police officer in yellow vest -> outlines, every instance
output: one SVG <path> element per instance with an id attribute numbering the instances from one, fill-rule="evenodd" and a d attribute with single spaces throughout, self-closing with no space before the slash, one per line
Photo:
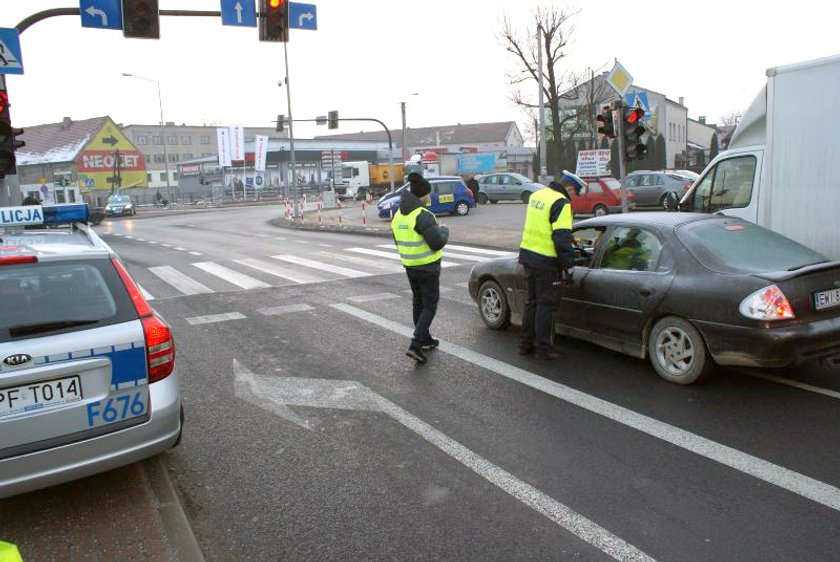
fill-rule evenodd
<path id="1" fill-rule="evenodd" d="M 582 179 L 564 169 L 561 180 L 550 182 L 549 187 L 541 189 L 530 196 L 518 260 L 524 267 L 528 294 L 523 313 L 522 331 L 519 342 L 519 355 L 533 355 L 538 359 L 553 359 L 560 356 L 552 351 L 553 329 L 553 314 L 561 300 L 561 274 L 566 282 L 571 282 L 574 269 L 574 257 L 573 238 L 571 233 L 573 217 L 567 188 L 573 188 L 578 195 L 585 185 Z"/>
<path id="2" fill-rule="evenodd" d="M 410 189 L 404 192 L 400 199 L 399 209 L 394 215 L 391 223 L 394 238 L 400 258 L 406 270 L 413 296 L 413 318 L 415 329 L 409 348 L 405 354 L 420 363 L 425 363 L 427 359 L 423 351 L 436 348 L 440 342 L 430 335 L 430 326 L 435 316 L 439 297 L 439 283 L 442 253 L 442 249 L 448 241 L 449 232 L 447 227 L 438 225 L 435 215 L 425 207 L 430 204 L 431 185 L 418 172 L 412 172 L 407 178 L 410 183 Z"/>

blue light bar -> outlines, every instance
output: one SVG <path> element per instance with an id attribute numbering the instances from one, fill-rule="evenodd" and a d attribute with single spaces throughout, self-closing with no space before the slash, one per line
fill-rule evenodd
<path id="1" fill-rule="evenodd" d="M 89 212 L 88 206 L 85 202 L 78 204 L 63 204 L 52 206 L 43 206 L 43 224 L 48 225 L 68 224 L 77 222 L 87 223 Z"/>

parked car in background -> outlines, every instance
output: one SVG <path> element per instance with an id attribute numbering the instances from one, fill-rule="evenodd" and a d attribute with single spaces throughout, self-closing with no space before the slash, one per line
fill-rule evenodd
<path id="1" fill-rule="evenodd" d="M 81 478 L 149 458 L 175 445 L 180 439 L 183 417 L 173 334 L 169 325 L 155 312 L 112 249 L 87 225 L 88 211 L 86 203 L 65 205 L 0 208 L 4 220 L 0 230 L 0 432 L 0 499 Z"/>
<path id="2" fill-rule="evenodd" d="M 641 170 L 633 172 L 627 175 L 621 186 L 634 194 L 635 202 L 638 207 L 656 207 L 665 208 L 665 202 L 667 194 L 672 193 L 680 200 L 693 183 L 692 179 L 674 172 Z"/>
<path id="3" fill-rule="evenodd" d="M 573 230 L 577 255 L 572 285 L 564 286 L 561 303 L 554 316 L 556 332 L 639 358 L 648 358 L 659 376 L 678 385 L 696 382 L 718 365 L 770 368 L 780 368 L 815 360 L 830 365 L 840 364 L 840 263 L 777 233 L 744 220 L 717 214 L 646 212 L 592 218 L 577 222 Z M 484 324 L 493 329 L 503 329 L 520 320 L 528 293 L 523 269 L 515 257 L 493 259 L 474 266 L 467 286 Z"/>
<path id="4" fill-rule="evenodd" d="M 479 185 L 478 203 L 485 203 L 489 202 L 494 204 L 504 200 L 517 200 L 527 203 L 531 194 L 546 186 L 532 181 L 527 177 L 521 174 L 504 172 L 479 175 L 475 177 Z"/>
<path id="5" fill-rule="evenodd" d="M 466 185 L 460 176 L 440 176 L 426 178 L 431 186 L 429 210 L 436 214 L 448 213 L 463 216 L 468 214 L 470 209 L 476 206 L 471 190 Z M 379 218 L 391 218 L 399 206 L 400 195 L 411 185 L 407 183 L 393 192 L 387 193 L 378 200 L 377 207 Z"/>
<path id="6" fill-rule="evenodd" d="M 700 174 L 696 172 L 690 170 L 682 169 L 677 169 L 673 170 L 663 170 L 670 173 L 674 173 L 678 175 L 683 176 L 689 179 L 693 182 L 697 180 L 700 176 Z"/>
<path id="7" fill-rule="evenodd" d="M 136 206 L 129 196 L 123 195 L 111 195 L 105 207 L 105 213 L 110 216 L 136 215 Z"/>
<path id="8" fill-rule="evenodd" d="M 621 183 L 613 177 L 583 177 L 587 185 L 579 195 L 575 195 L 573 189 L 570 193 L 572 208 L 575 215 L 584 214 L 591 214 L 597 216 L 622 212 L 621 191 Z M 628 208 L 632 209 L 635 205 L 633 193 L 628 192 Z"/>

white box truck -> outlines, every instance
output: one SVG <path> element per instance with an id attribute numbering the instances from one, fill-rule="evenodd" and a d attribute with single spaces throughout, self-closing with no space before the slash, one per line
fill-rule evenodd
<path id="1" fill-rule="evenodd" d="M 720 212 L 745 219 L 778 232 L 820 252 L 834 260 L 840 260 L 840 55 L 767 69 L 767 83 L 748 109 L 736 129 L 727 150 L 713 159 L 680 202 L 680 211 L 705 212 Z"/>

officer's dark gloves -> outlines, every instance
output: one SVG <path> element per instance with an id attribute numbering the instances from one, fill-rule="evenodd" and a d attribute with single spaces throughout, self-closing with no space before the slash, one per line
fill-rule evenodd
<path id="1" fill-rule="evenodd" d="M 572 285 L 573 283 L 574 268 L 568 268 L 563 271 L 563 281 L 564 285 Z"/>

